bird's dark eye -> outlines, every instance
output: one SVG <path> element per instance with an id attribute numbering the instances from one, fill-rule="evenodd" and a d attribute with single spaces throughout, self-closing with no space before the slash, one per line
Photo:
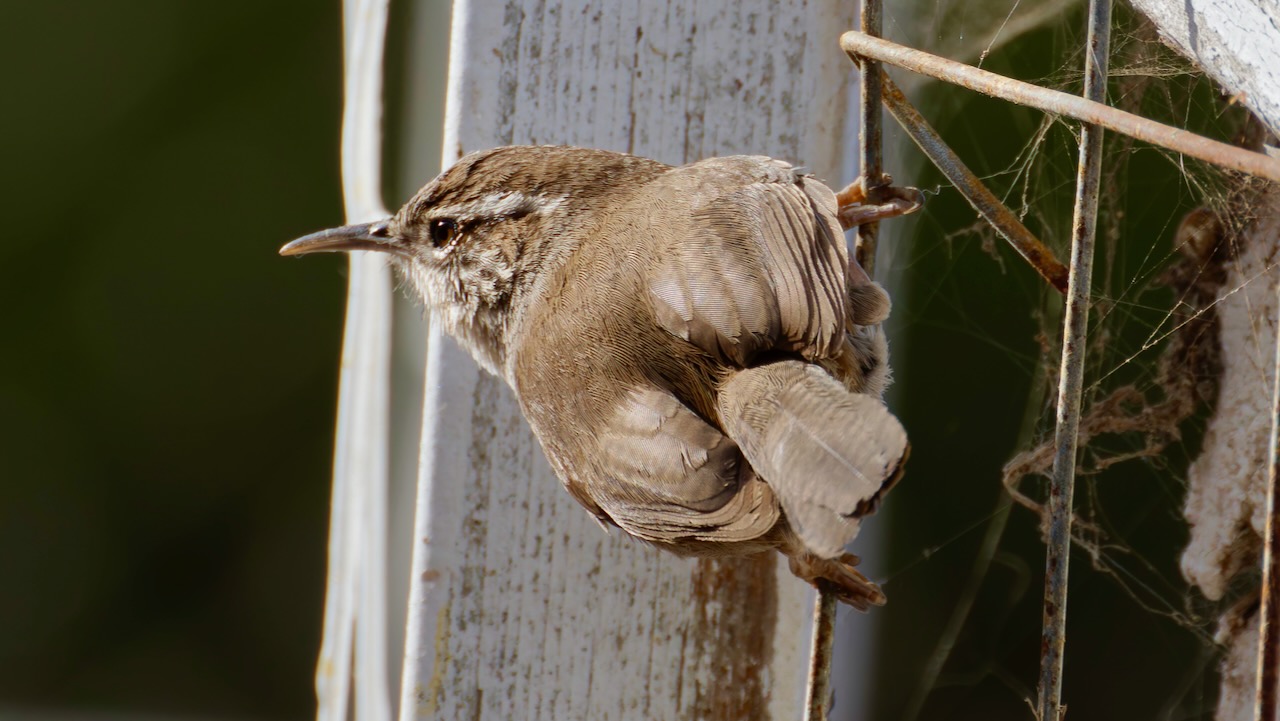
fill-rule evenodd
<path id="1" fill-rule="evenodd" d="M 430 239 L 434 247 L 441 248 L 447 245 L 453 241 L 457 233 L 458 229 L 457 223 L 451 219 L 444 218 L 432 220 L 429 226 Z"/>

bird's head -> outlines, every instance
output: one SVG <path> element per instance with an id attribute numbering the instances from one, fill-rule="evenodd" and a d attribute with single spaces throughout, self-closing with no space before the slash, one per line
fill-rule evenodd
<path id="1" fill-rule="evenodd" d="M 391 219 L 330 229 L 299 238 L 280 248 L 282 256 L 327 251 L 378 251 L 388 253 L 445 331 L 459 340 L 487 369 L 500 374 L 505 361 L 509 326 L 523 306 L 521 298 L 543 274 L 550 273 L 587 234 L 582 233 L 622 194 L 615 191 L 636 187 L 664 171 L 668 166 L 642 158 L 610 152 L 560 146 L 512 146 L 471 153 L 423 187 Z"/>

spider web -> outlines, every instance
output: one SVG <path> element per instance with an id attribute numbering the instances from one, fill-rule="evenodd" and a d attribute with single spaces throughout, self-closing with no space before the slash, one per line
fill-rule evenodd
<path id="1" fill-rule="evenodd" d="M 1188 541 L 1182 511 L 1191 467 L 1218 396 L 1218 304 L 1265 280 L 1267 268 L 1243 268 L 1233 241 L 1250 222 L 1261 183 L 1110 132 L 1105 141 L 1077 490 L 1072 619 L 1066 694 L 1074 716 L 1094 718 L 1211 717 L 1216 700 L 1214 625 L 1225 610 L 1247 598 L 1257 578 L 1237 578 L 1219 601 L 1208 601 L 1181 576 L 1177 561 Z M 903 225 L 911 250 L 891 250 L 891 268 L 909 295 L 896 298 L 893 340 L 904 418 L 917 450 L 898 506 L 890 506 L 895 539 L 906 537 L 908 547 L 895 549 L 885 588 L 894 603 L 917 587 L 942 603 L 909 602 L 914 618 L 884 624 L 887 638 L 900 626 L 944 638 L 894 642 L 905 657 L 887 662 L 878 710 L 891 716 L 1026 717 L 1025 699 L 1033 698 L 1039 636 L 1038 608 L 1043 560 L 1039 513 L 1051 464 L 1063 302 L 957 198 L 958 194 L 910 149 L 888 167 L 932 196 L 923 216 Z M 1062 260 L 1068 257 L 1079 131 L 1076 123 L 975 96 L 968 91 L 912 81 L 894 72 L 953 148 Z M 1081 6 L 1029 2 L 971 3 L 938 1 L 885 9 L 887 37 L 1066 92 L 1080 93 L 1084 20 Z M 1261 139 L 1246 113 L 1158 39 L 1148 23 L 1117 6 L 1113 31 L 1109 104 L 1211 137 L 1248 144 Z M 949 414 L 943 393 L 980 384 L 965 353 L 994 358 L 1008 395 L 974 391 Z M 955 467 L 974 446 L 1000 447 L 1009 467 L 997 473 Z M 1096 648 L 1107 648 L 1108 615 L 1132 619 L 1133 648 L 1097 659 Z M 1123 701 L 1071 692 L 1076 679 L 1122 678 Z M 968 601 L 974 608 L 955 629 L 919 616 Z M 1008 496 L 989 489 L 1000 475 L 1024 507 L 1008 508 Z M 918 460 L 939 437 L 948 458 Z M 1259 376 L 1257 393 L 1270 397 L 1270 382 Z M 910 400 L 922 383 L 930 398 Z M 1144 665 L 1161 669 L 1147 675 L 1133 670 Z M 920 510 L 932 503 L 951 512 Z"/>

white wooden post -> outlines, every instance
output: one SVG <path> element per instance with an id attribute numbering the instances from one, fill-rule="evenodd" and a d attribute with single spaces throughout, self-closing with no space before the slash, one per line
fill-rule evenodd
<path id="1" fill-rule="evenodd" d="M 450 341 L 433 335 L 429 345 L 420 479 L 401 719 L 576 719 L 797 718 L 801 712 L 809 628 L 811 590 L 788 574 L 779 556 L 713 561 L 684 560 L 632 541 L 617 529 L 608 535 L 561 489 L 502 381 L 484 374 Z M 846 91 L 852 71 L 838 47 L 838 34 L 851 26 L 854 3 L 821 0 L 791 4 L 768 0 L 680 2 L 559 2 L 555 0 L 459 0 L 454 9 L 444 160 L 446 165 L 472 150 L 517 143 L 567 143 L 631 152 L 674 163 L 736 153 L 764 153 L 791 160 L 836 184 L 840 180 Z"/>
<path id="2" fill-rule="evenodd" d="M 1280 133 L 1280 35 L 1276 32 L 1280 19 L 1280 6 L 1273 0 L 1133 0 L 1133 6 L 1152 20 L 1164 40 L 1191 59 L 1212 78 L 1260 117 L 1273 131 Z"/>

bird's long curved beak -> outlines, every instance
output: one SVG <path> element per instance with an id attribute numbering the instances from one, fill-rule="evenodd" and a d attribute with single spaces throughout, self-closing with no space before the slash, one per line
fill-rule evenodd
<path id="1" fill-rule="evenodd" d="M 281 248 L 279 252 L 283 257 L 318 252 L 335 252 L 365 250 L 399 253 L 403 253 L 404 249 L 397 239 L 390 234 L 388 219 L 371 223 L 350 225 L 326 230 L 304 236 L 290 242 Z"/>

